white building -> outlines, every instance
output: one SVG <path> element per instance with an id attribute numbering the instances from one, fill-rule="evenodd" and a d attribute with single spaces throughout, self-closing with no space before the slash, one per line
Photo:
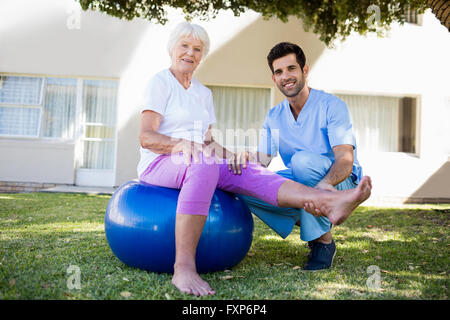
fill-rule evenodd
<path id="1" fill-rule="evenodd" d="M 135 177 L 138 159 L 139 99 L 147 80 L 170 63 L 166 48 L 169 33 L 184 17 L 176 11 L 170 11 L 168 25 L 162 26 L 141 20 L 125 21 L 96 12 L 81 12 L 72 0 L 1 0 L 0 9 L 0 184 L 65 184 L 105 186 L 117 186 Z M 336 94 L 346 101 L 353 117 L 359 151 L 358 155 L 365 174 L 370 175 L 374 182 L 373 197 L 386 200 L 450 202 L 450 92 L 449 73 L 450 34 L 428 10 L 417 22 L 393 26 L 387 37 L 351 35 L 345 42 L 336 44 L 334 48 L 326 48 L 313 33 L 304 31 L 300 21 L 292 18 L 287 24 L 276 20 L 263 20 L 259 14 L 249 12 L 237 17 L 226 11 L 210 22 L 195 21 L 205 27 L 211 39 L 211 51 L 196 72 L 195 77 L 213 90 L 218 128 L 259 129 L 268 110 L 284 98 L 273 85 L 266 61 L 267 52 L 278 42 L 287 41 L 297 43 L 304 49 L 310 69 L 309 86 Z M 272 170 L 283 166 L 277 158 L 271 165 Z"/>

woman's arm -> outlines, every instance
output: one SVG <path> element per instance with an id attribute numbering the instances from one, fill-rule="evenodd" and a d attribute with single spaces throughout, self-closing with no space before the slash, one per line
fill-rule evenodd
<path id="1" fill-rule="evenodd" d="M 159 133 L 156 131 L 158 130 L 162 120 L 162 115 L 156 112 L 150 110 L 142 111 L 141 117 L 140 130 L 139 135 L 140 143 L 143 148 L 151 150 L 153 152 L 161 154 L 170 154 L 175 146 L 180 143 L 182 139 L 175 139 Z"/>
<path id="2" fill-rule="evenodd" d="M 201 144 L 190 141 L 184 139 L 174 138 L 161 134 L 157 132 L 161 123 L 163 116 L 156 112 L 150 110 L 142 111 L 139 137 L 141 146 L 146 149 L 159 154 L 169 154 L 182 152 L 184 156 L 186 165 L 190 165 L 192 155 L 195 164 L 199 162 L 198 153 L 203 151 L 203 145 Z"/>

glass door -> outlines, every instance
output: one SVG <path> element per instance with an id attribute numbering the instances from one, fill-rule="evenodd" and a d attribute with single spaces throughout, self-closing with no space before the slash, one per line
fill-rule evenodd
<path id="1" fill-rule="evenodd" d="M 76 185 L 93 186 L 113 186 L 115 181 L 115 163 L 116 135 L 117 92 L 118 82 L 114 80 L 83 80 L 82 90 L 81 125 L 82 134 L 79 143 L 79 159 L 77 167 L 76 180 Z"/>

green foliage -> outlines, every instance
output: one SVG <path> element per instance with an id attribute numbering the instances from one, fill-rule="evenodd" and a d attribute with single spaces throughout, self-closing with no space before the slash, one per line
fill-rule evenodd
<path id="1" fill-rule="evenodd" d="M 191 1 L 169 0 L 159 0 L 155 1 L 147 0 L 136 1 L 120 0 L 78 0 L 84 11 L 89 9 L 104 12 L 110 15 L 123 19 L 131 20 L 137 17 L 157 23 L 163 24 L 167 22 L 166 8 L 170 7 L 183 10 L 187 21 L 195 17 L 204 20 L 208 20 L 214 18 L 220 10 L 230 10 L 237 16 L 247 10 L 252 10 L 261 14 L 266 19 L 274 17 L 286 22 L 290 16 L 300 18 L 303 22 L 305 30 L 315 32 L 325 44 L 329 45 L 336 39 L 344 39 L 353 31 L 363 34 L 370 32 L 376 32 L 380 34 L 387 29 L 392 22 L 397 21 L 401 23 L 405 21 L 404 12 L 408 9 L 421 13 L 427 8 L 427 0 L 421 0 L 317 0 L 313 1 L 305 0 L 274 0 L 268 1 L 246 0 L 199 0 Z"/>

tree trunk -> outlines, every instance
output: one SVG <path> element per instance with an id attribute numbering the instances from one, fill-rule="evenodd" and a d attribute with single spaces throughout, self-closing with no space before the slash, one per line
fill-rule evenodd
<path id="1" fill-rule="evenodd" d="M 440 20 L 441 24 L 444 25 L 450 32 L 450 1 L 446 0 L 427 0 L 427 3 L 436 17 Z"/>

